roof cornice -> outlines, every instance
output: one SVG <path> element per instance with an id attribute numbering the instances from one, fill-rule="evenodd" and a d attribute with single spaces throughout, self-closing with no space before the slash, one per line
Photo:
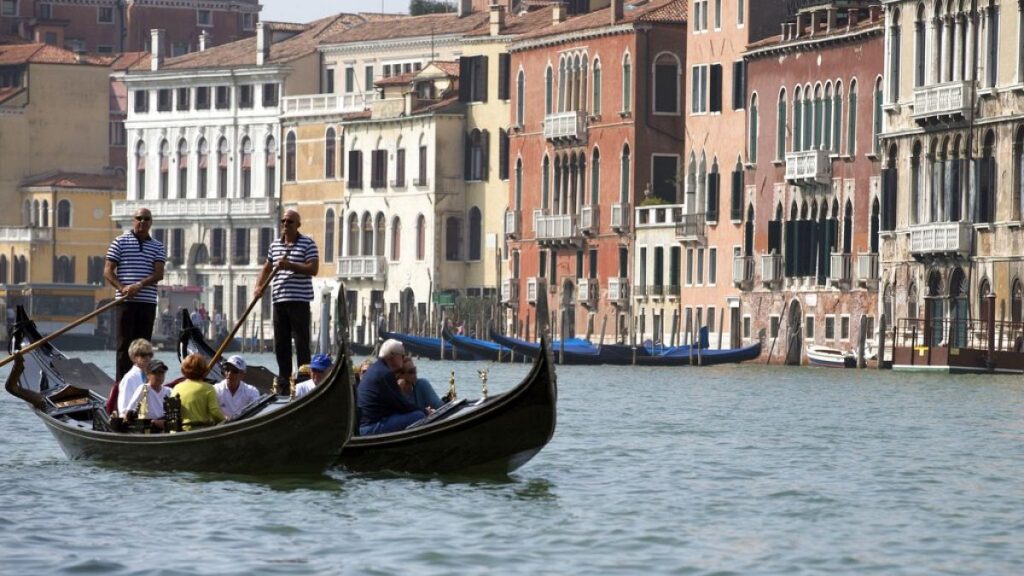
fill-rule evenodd
<path id="1" fill-rule="evenodd" d="M 463 43 L 464 35 L 458 34 L 433 36 L 422 36 L 394 39 L 388 39 L 359 42 L 349 42 L 329 44 L 323 44 L 318 48 L 322 53 L 342 55 L 355 54 L 362 54 L 370 52 L 390 52 L 403 49 L 437 46 L 457 46 Z"/>
<path id="2" fill-rule="evenodd" d="M 842 34 L 835 34 L 827 36 L 808 37 L 804 40 L 762 47 L 744 53 L 744 59 L 751 59 L 774 56 L 798 52 L 803 52 L 831 45 L 855 41 L 872 36 L 880 36 L 883 32 L 883 26 L 879 23 L 878 25 L 847 32 Z"/>
<path id="3" fill-rule="evenodd" d="M 626 34 L 633 32 L 637 27 L 634 22 L 616 25 L 573 31 L 554 35 L 528 39 L 512 43 L 510 47 L 510 52 L 516 52 L 594 38 L 613 35 Z"/>

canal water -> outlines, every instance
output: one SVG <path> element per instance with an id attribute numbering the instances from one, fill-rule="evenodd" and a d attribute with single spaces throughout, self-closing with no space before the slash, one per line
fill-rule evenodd
<path id="1" fill-rule="evenodd" d="M 3 394 L 0 408 L 0 572 L 12 574 L 255 574 L 776 574 L 815 573 L 944 574 L 1012 574 L 1024 566 L 1024 386 L 1021 377 L 913 375 L 884 372 L 744 365 L 691 369 L 559 367 L 558 426 L 551 445 L 507 480 L 356 475 L 337 470 L 318 476 L 266 480 L 185 473 L 150 473 L 68 462 L 40 422 L 18 400 Z M 477 363 L 420 362 L 420 371 L 442 392 L 454 368 L 461 397 L 478 395 Z M 491 366 L 490 392 L 506 390 L 526 374 L 527 365 Z M 86 356 L 110 371 L 114 354 L 103 352 Z M 250 357 L 250 363 L 273 363 L 267 355 Z"/>

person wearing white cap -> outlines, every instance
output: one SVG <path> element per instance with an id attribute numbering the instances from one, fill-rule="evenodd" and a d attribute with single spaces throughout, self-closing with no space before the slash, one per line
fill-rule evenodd
<path id="1" fill-rule="evenodd" d="M 405 388 L 401 388 L 394 372 L 401 368 L 404 362 L 405 350 L 400 341 L 390 339 L 381 344 L 377 362 L 373 364 L 361 378 L 357 390 L 357 403 L 360 415 L 359 430 L 360 435 L 378 434 L 403 430 L 413 423 L 425 417 L 425 413 L 417 408 L 406 396 L 412 392 L 412 382 L 403 382 Z"/>
<path id="2" fill-rule="evenodd" d="M 259 391 L 253 386 L 242 381 L 246 368 L 245 360 L 239 355 L 231 355 L 222 366 L 226 377 L 214 386 L 217 396 L 219 406 L 227 419 L 232 420 L 247 406 L 260 397 Z"/>

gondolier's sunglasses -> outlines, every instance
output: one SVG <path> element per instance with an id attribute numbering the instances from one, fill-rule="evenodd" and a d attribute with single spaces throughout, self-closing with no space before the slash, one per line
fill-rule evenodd
<path id="1" fill-rule="evenodd" d="M 279 222 L 281 222 L 281 224 L 290 224 L 295 222 L 294 220 L 290 219 L 283 219 Z"/>
<path id="2" fill-rule="evenodd" d="M 133 218 L 137 221 L 144 222 L 153 220 L 151 216 L 136 216 Z"/>

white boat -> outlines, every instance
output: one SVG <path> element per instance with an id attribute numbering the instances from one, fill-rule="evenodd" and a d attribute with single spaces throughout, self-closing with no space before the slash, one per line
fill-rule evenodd
<path id="1" fill-rule="evenodd" d="M 856 358 L 852 353 L 829 347 L 816 345 L 812 345 L 807 347 L 806 353 L 809 364 L 819 366 L 837 368 L 852 368 L 856 366 Z"/>

